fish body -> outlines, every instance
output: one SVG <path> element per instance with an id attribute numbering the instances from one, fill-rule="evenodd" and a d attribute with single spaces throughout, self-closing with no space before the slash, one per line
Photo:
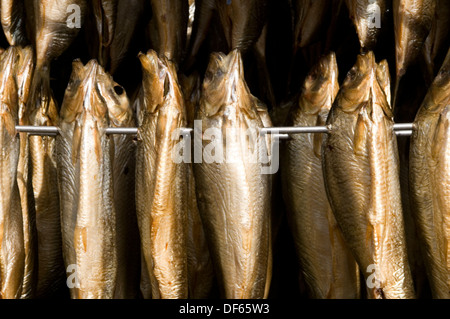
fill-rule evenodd
<path id="1" fill-rule="evenodd" d="M 122 99 L 113 89 L 115 85 L 112 78 L 92 59 L 85 67 L 80 61 L 74 61 L 71 79 L 66 90 L 60 116 L 60 133 L 56 140 L 58 171 L 58 184 L 60 197 L 63 256 L 68 274 L 67 283 L 70 289 L 71 297 L 75 299 L 108 299 L 114 297 L 117 285 L 118 266 L 118 241 L 126 239 L 117 237 L 117 219 L 114 201 L 113 165 L 114 149 L 113 139 L 107 136 L 105 130 L 109 125 L 108 101 L 112 100 L 119 104 Z"/>
<path id="2" fill-rule="evenodd" d="M 1 22 L 3 30 L 8 42 L 12 46 L 24 46 L 29 43 L 27 35 L 26 24 L 24 1 L 6 0 L 2 0 L 0 3 L 0 14 Z"/>
<path id="3" fill-rule="evenodd" d="M 136 163 L 136 194 L 137 216 L 140 233 L 144 282 L 141 282 L 144 297 L 156 299 L 175 299 L 188 297 L 188 283 L 186 241 L 186 230 L 187 174 L 185 162 L 176 162 L 173 157 L 174 149 L 181 139 L 176 131 L 186 125 L 186 118 L 183 97 L 178 82 L 174 63 L 163 56 L 159 57 L 155 51 L 151 50 L 146 54 L 139 55 L 143 69 L 143 77 L 140 114 Z"/>
<path id="4" fill-rule="evenodd" d="M 393 0 L 393 7 L 396 53 L 396 74 L 398 78 L 402 77 L 411 63 L 415 62 L 417 58 L 422 51 L 425 41 L 432 27 L 432 22 L 434 17 L 436 5 L 436 0 Z"/>
<path id="5" fill-rule="evenodd" d="M 187 36 L 187 31 L 189 16 L 189 5 L 188 0 L 151 0 L 152 15 L 152 19 L 149 25 L 149 35 L 152 46 L 159 55 L 164 56 L 170 60 L 179 63 L 184 55 Z"/>
<path id="6" fill-rule="evenodd" d="M 25 271 L 21 298 L 25 299 L 36 297 L 37 271 L 38 263 L 37 258 L 36 217 L 35 202 L 31 179 L 29 138 L 27 133 L 19 133 L 20 141 L 20 155 L 17 170 L 17 179 L 20 195 L 22 213 L 25 256 Z M 29 125 L 27 110 L 27 103 L 30 96 L 30 89 L 34 71 L 33 52 L 31 45 L 27 47 L 15 47 L 18 57 L 15 74 L 17 88 L 18 108 L 18 117 L 19 125 Z"/>
<path id="7" fill-rule="evenodd" d="M 133 136 L 129 135 L 121 135 L 117 134 L 112 136 L 114 144 L 114 155 L 112 167 L 114 188 L 114 199 L 116 215 L 118 257 L 118 271 L 117 286 L 114 299 L 136 299 L 139 293 L 139 276 L 140 250 L 139 231 L 137 223 L 135 200 L 135 175 L 136 143 Z M 119 97 L 118 102 L 113 99 L 109 99 L 107 104 L 110 123 L 110 127 L 135 127 L 136 125 L 127 95 L 122 87 L 116 84 L 114 88 Z"/>
<path id="8" fill-rule="evenodd" d="M 212 54 L 204 82 L 199 107 L 196 113 L 196 120 L 203 124 L 194 128 L 194 139 L 204 137 L 198 142 L 203 146 L 200 150 L 204 155 L 202 161 L 194 160 L 194 171 L 199 209 L 220 289 L 223 298 L 263 298 L 267 296 L 268 284 L 271 267 L 271 220 L 271 175 L 261 173 L 263 164 L 248 152 L 257 152 L 269 141 L 263 137 L 259 144 L 256 137 L 244 139 L 248 128 L 254 135 L 260 129 L 266 127 L 264 121 L 270 121 L 266 110 L 261 110 L 254 97 L 250 93 L 244 80 L 242 60 L 240 50 L 234 50 L 229 54 L 216 53 Z M 208 139 L 212 139 L 211 132 L 219 141 L 214 148 L 215 157 L 211 158 L 212 154 Z M 219 138 L 226 137 L 226 143 Z M 217 154 L 224 154 L 221 159 Z M 260 112 L 266 115 L 261 117 Z"/>
<path id="9" fill-rule="evenodd" d="M 450 299 L 450 250 L 449 246 L 450 236 L 450 205 L 449 198 L 450 194 L 449 187 L 450 175 L 449 171 L 450 155 L 449 151 L 450 103 L 450 79 L 449 75 L 450 61 L 450 54 L 449 52 L 440 71 L 434 80 L 415 118 L 413 134 L 411 138 L 410 151 L 410 186 L 412 207 L 425 262 L 425 266 L 433 298 L 442 299 Z"/>
<path id="10" fill-rule="evenodd" d="M 188 179 L 187 187 L 188 191 L 187 230 L 187 240 L 186 238 L 189 285 L 189 298 L 200 299 L 208 298 L 212 288 L 214 280 L 214 273 L 206 237 L 198 208 L 197 197 L 195 190 L 195 180 L 192 163 L 187 163 Z M 199 74 L 195 72 L 188 77 L 184 76 L 180 77 L 180 82 L 185 102 L 185 106 L 187 121 L 187 127 L 194 128 L 195 111 L 201 95 L 201 82 Z"/>
<path id="11" fill-rule="evenodd" d="M 61 285 L 65 278 L 64 264 L 62 254 L 62 247 L 59 197 L 57 183 L 57 171 L 56 140 L 55 136 L 29 136 L 31 178 L 35 202 L 38 262 L 38 272 L 37 295 L 43 297 L 55 292 Z M 50 86 L 50 80 L 47 72 L 37 69 L 33 78 L 31 95 L 26 107 L 28 125 L 41 126 L 57 126 L 59 123 L 58 108 Z"/>
<path id="12" fill-rule="evenodd" d="M 373 50 L 375 47 L 380 33 L 385 21 L 385 12 L 387 9 L 387 5 L 386 0 L 345 0 L 350 14 L 351 19 L 356 29 L 362 50 Z"/>
<path id="13" fill-rule="evenodd" d="M 391 107 L 388 101 L 389 77 L 387 62 L 383 61 L 377 64 L 373 52 L 358 56 L 356 64 L 349 72 L 333 104 L 326 123 L 329 130 L 322 147 L 324 179 L 329 200 L 337 222 L 342 231 L 344 238 L 355 258 L 364 277 L 369 298 L 411 298 L 415 297 L 406 251 L 405 234 L 400 193 L 399 162 L 396 136 L 393 130 L 393 116 Z"/>
<path id="14" fill-rule="evenodd" d="M 84 22 L 87 9 L 87 1 L 83 0 L 65 0 L 57 1 L 25 0 L 25 4 L 29 30 L 36 53 L 36 68 L 38 70 L 47 66 L 67 49 L 79 32 Z"/>
<path id="15" fill-rule="evenodd" d="M 18 102 L 17 89 L 14 77 L 15 68 L 17 59 L 16 57 L 17 53 L 14 47 L 11 47 L 0 56 L 0 88 L 2 93 L 0 101 L 2 110 L 0 118 L 0 147 L 2 154 L 0 163 L 1 167 L 0 170 L 1 174 L 0 183 L 1 190 L 0 209 L 0 299 L 19 299 L 22 295 L 22 290 L 25 272 L 25 260 L 26 256 L 24 234 L 24 227 L 22 214 L 20 193 L 17 180 L 17 171 L 20 153 L 20 143 L 15 127 L 18 123 Z"/>
<path id="16" fill-rule="evenodd" d="M 309 289 L 309 296 L 313 298 L 327 298 L 346 299 L 359 297 L 359 272 L 356 262 L 346 244 L 339 229 L 328 201 L 323 178 L 321 152 L 322 134 L 301 134 L 293 136 L 291 140 L 286 141 L 281 167 L 283 184 L 283 193 L 288 209 L 288 220 L 296 246 L 301 268 Z M 310 72 L 305 81 L 302 92 L 297 104 L 291 111 L 287 126 L 319 126 L 324 125 L 329 111 L 339 88 L 338 79 L 338 70 L 334 52 L 322 57 L 320 61 Z"/>

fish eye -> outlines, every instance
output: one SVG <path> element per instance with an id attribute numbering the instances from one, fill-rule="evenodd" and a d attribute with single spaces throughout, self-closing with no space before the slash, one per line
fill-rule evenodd
<path id="1" fill-rule="evenodd" d="M 115 87 L 113 88 L 116 94 L 118 95 L 122 95 L 124 93 L 124 89 L 120 86 L 116 85 L 117 86 L 113 86 Z"/>

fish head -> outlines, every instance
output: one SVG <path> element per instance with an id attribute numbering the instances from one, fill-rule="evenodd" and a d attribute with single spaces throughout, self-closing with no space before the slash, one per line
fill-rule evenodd
<path id="1" fill-rule="evenodd" d="M 212 116 L 216 114 L 225 106 L 233 104 L 238 104 L 239 109 L 247 113 L 252 119 L 253 117 L 250 111 L 253 100 L 244 78 L 244 71 L 242 59 L 240 51 L 236 49 L 232 51 L 227 55 L 220 53 L 212 53 L 203 83 L 202 90 L 202 112 L 207 116 Z"/>
<path id="2" fill-rule="evenodd" d="M 299 103 L 304 113 L 317 115 L 321 111 L 328 112 L 339 90 L 338 75 L 338 68 L 335 53 L 331 52 L 330 54 L 323 56 L 307 76 L 304 82 Z"/>
<path id="3" fill-rule="evenodd" d="M 8 132 L 11 136 L 15 134 L 15 127 L 18 117 L 18 110 L 17 87 L 15 79 L 15 71 L 19 57 L 18 51 L 16 47 L 10 47 L 0 55 L 0 117 Z"/>
<path id="4" fill-rule="evenodd" d="M 348 73 L 341 87 L 341 89 L 336 99 L 337 103 L 341 109 L 345 112 L 351 113 L 359 110 L 363 107 L 367 107 L 371 108 L 368 113 L 373 119 L 382 117 L 383 114 L 391 118 L 393 117 L 392 111 L 389 103 L 390 93 L 389 87 L 390 83 L 389 70 L 386 60 L 377 65 L 373 52 L 371 51 L 364 54 L 358 55 L 356 63 Z"/>
<path id="5" fill-rule="evenodd" d="M 133 125 L 133 113 L 131 108 L 129 99 L 124 88 L 113 80 L 112 76 L 106 72 L 101 67 L 101 69 L 97 76 L 97 87 L 98 93 L 106 105 L 111 125 L 116 127 Z"/>
<path id="6" fill-rule="evenodd" d="M 98 63 L 96 60 L 91 60 L 84 66 L 80 60 L 75 60 L 72 65 L 72 73 L 67 87 L 65 92 L 63 104 L 61 108 L 61 117 L 67 122 L 71 122 L 84 112 L 88 112 L 97 119 L 107 120 L 107 115 L 108 109 L 104 94 L 105 94 L 104 84 L 100 81 L 107 81 L 106 85 L 111 84 L 103 68 Z"/>
<path id="7" fill-rule="evenodd" d="M 144 97 L 142 106 L 146 112 L 154 113 L 158 106 L 163 103 L 166 77 L 168 71 L 167 68 L 159 58 L 157 53 L 153 50 L 149 50 L 146 54 L 140 53 L 138 56 L 140 60 L 142 67 L 143 78 L 142 83 L 142 94 Z M 138 114 L 141 111 L 137 110 Z"/>

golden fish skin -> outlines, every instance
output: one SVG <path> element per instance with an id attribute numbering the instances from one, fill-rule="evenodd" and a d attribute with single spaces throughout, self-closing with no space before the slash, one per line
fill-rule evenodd
<path id="1" fill-rule="evenodd" d="M 159 55 L 163 56 L 176 63 L 180 63 L 185 51 L 189 13 L 189 5 L 188 0 L 151 0 L 151 5 L 153 17 L 148 27 L 148 32 L 152 46 Z"/>
<path id="2" fill-rule="evenodd" d="M 432 27 L 432 21 L 434 17 L 436 4 L 436 0 L 393 0 L 393 7 L 394 23 L 396 50 L 396 74 L 398 78 L 402 77 L 410 64 L 414 62 L 422 51 L 426 39 Z"/>
<path id="3" fill-rule="evenodd" d="M 272 176 L 261 172 L 263 164 L 253 159 L 245 149 L 256 151 L 261 147 L 254 139 L 242 140 L 243 133 L 238 131 L 229 138 L 226 134 L 227 130 L 251 129 L 258 130 L 265 127 L 264 122 L 268 120 L 268 114 L 263 120 L 256 104 L 244 80 L 243 67 L 240 50 L 234 50 L 228 55 L 217 53 L 212 54 L 203 85 L 199 108 L 196 113 L 196 120 L 201 121 L 202 127 L 195 127 L 194 132 L 195 136 L 203 136 L 205 130 L 213 128 L 226 138 L 226 143 L 220 142 L 223 147 L 223 153 L 230 162 L 206 161 L 204 157 L 201 162 L 194 163 L 194 171 L 199 209 L 209 246 L 222 298 L 266 298 L 271 267 L 270 251 L 271 237 L 271 194 Z M 201 151 L 208 147 L 209 141 L 203 138 Z"/>
<path id="4" fill-rule="evenodd" d="M 109 126 L 108 111 L 105 97 L 121 100 L 112 88 L 112 80 L 95 60 L 91 60 L 85 67 L 80 61 L 74 61 L 71 79 L 65 93 L 60 115 L 60 133 L 56 139 L 58 171 L 58 184 L 60 197 L 63 255 L 67 271 L 71 270 L 75 280 L 67 280 L 72 299 L 109 299 L 114 297 L 117 283 L 118 267 L 118 253 L 116 224 L 117 220 L 113 194 L 113 167 L 112 160 L 114 155 L 113 140 L 106 135 L 105 129 Z"/>
<path id="5" fill-rule="evenodd" d="M 295 242 L 302 272 L 309 289 L 309 297 L 314 298 L 350 299 L 359 298 L 359 271 L 356 262 L 348 248 L 339 229 L 328 201 L 323 178 L 321 152 L 322 134 L 300 134 L 285 142 L 281 166 L 283 185 L 283 195 L 288 208 L 288 220 Z M 331 53 L 322 57 L 318 64 L 311 70 L 304 83 L 301 95 L 291 112 L 286 126 L 316 126 L 324 125 L 330 108 L 339 89 L 338 79 L 338 71 L 335 54 Z"/>
<path id="6" fill-rule="evenodd" d="M 67 49 L 79 32 L 84 22 L 87 8 L 87 0 L 61 0 L 57 1 L 51 0 L 25 0 L 25 5 L 30 37 L 35 48 L 36 52 L 36 69 L 41 69 L 45 66 L 49 65 L 51 61 L 59 56 Z M 75 20 L 75 15 L 71 21 L 72 15 L 79 13 L 79 21 Z M 69 24 L 68 19 L 74 25 Z M 79 27 L 75 24 L 79 22 Z"/>
<path id="7" fill-rule="evenodd" d="M 19 189 L 22 212 L 24 242 L 25 256 L 25 269 L 21 299 L 33 298 L 36 294 L 37 269 L 38 265 L 37 257 L 36 218 L 35 204 L 31 178 L 29 142 L 28 133 L 19 133 L 20 141 L 20 155 L 17 170 L 17 180 Z M 33 51 L 30 46 L 24 48 L 20 47 L 16 47 L 18 59 L 15 74 L 17 88 L 18 108 L 18 115 L 19 125 L 29 125 L 26 112 L 28 99 L 30 95 L 30 88 L 33 75 L 34 64 L 33 61 Z"/>
<path id="8" fill-rule="evenodd" d="M 35 201 L 38 263 L 37 296 L 42 298 L 56 292 L 63 284 L 65 276 L 64 263 L 62 255 L 62 246 L 59 197 L 57 183 L 56 137 L 52 136 L 29 136 L 31 179 Z M 37 69 L 34 75 L 31 86 L 31 95 L 26 107 L 28 125 L 43 126 L 57 126 L 59 122 L 58 110 L 50 85 L 50 81 L 48 72 Z"/>
<path id="9" fill-rule="evenodd" d="M 2 27 L 6 37 L 8 41 L 11 46 L 24 46 L 29 43 L 26 32 L 26 21 L 25 14 L 24 1 L 10 0 L 0 0 L 0 14 Z"/>
<path id="10" fill-rule="evenodd" d="M 449 75 L 450 61 L 450 50 L 442 67 L 429 90 L 415 118 L 413 134 L 411 138 L 410 151 L 410 179 L 411 201 L 420 241 L 425 261 L 425 266 L 430 284 L 433 298 L 450 299 L 450 214 L 449 188 L 450 174 L 449 170 L 450 156 L 449 138 L 450 118 L 450 79 Z"/>
<path id="11" fill-rule="evenodd" d="M 188 297 L 188 284 L 186 242 L 186 226 L 187 174 L 185 162 L 175 163 L 172 153 L 175 147 L 180 141 L 179 137 L 173 138 L 174 132 L 186 125 L 186 117 L 183 98 L 178 82 L 174 63 L 170 62 L 166 57 L 159 58 L 155 51 L 151 50 L 145 55 L 139 54 L 144 74 L 141 94 L 142 117 L 138 130 L 138 139 L 136 163 L 136 197 L 137 213 L 141 242 L 141 250 L 143 255 L 144 281 L 141 285 L 146 289 L 143 293 L 145 298 L 149 298 L 151 287 L 151 299 L 175 299 Z M 152 103 L 158 99 L 157 105 Z"/>
<path id="12" fill-rule="evenodd" d="M 187 254 L 189 285 L 189 298 L 196 299 L 203 299 L 209 297 L 214 281 L 214 272 L 208 246 L 198 208 L 197 197 L 195 191 L 195 179 L 193 171 L 192 163 L 187 163 L 188 181 L 187 186 L 188 190 L 187 231 L 187 237 L 186 241 L 187 247 Z M 199 74 L 195 72 L 188 77 L 184 76 L 180 76 L 180 82 L 184 97 L 187 120 L 187 127 L 193 128 L 195 115 L 195 110 L 201 95 L 201 82 Z"/>
<path id="13" fill-rule="evenodd" d="M 393 130 L 393 116 L 385 91 L 389 82 L 389 76 L 386 60 L 377 65 L 373 52 L 363 55 L 359 55 L 355 65 L 349 72 L 337 96 L 326 121 L 330 131 L 325 138 L 322 149 L 324 178 L 329 200 L 337 222 L 349 247 L 355 258 L 364 277 L 369 298 L 403 299 L 415 297 L 406 251 L 405 233 L 400 194 L 399 162 L 396 136 Z"/>
<path id="14" fill-rule="evenodd" d="M 374 49 L 376 45 L 379 35 L 384 24 L 384 14 L 387 9 L 387 5 L 385 0 L 346 0 L 346 4 L 348 8 L 350 15 L 357 32 L 360 43 L 361 49 L 365 51 Z"/>
<path id="15" fill-rule="evenodd" d="M 25 254 L 24 229 L 21 206 L 21 200 L 17 180 L 17 171 L 20 152 L 20 147 L 18 135 L 16 135 L 15 127 L 18 123 L 18 101 L 16 84 L 14 78 L 17 52 L 14 47 L 11 47 L 0 56 L 0 89 L 2 93 L 0 101 L 1 105 L 0 128 L 0 147 L 2 154 L 0 162 L 0 172 L 2 172 L 0 180 L 1 195 L 0 202 L 0 299 L 19 299 L 22 294 L 23 279 L 25 271 Z"/>

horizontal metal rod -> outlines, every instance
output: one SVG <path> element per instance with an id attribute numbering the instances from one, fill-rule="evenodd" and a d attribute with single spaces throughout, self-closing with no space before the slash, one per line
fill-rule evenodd
<path id="1" fill-rule="evenodd" d="M 292 134 L 313 133 L 328 133 L 328 126 L 313 126 L 311 127 L 274 127 L 261 129 L 261 134 L 275 134 L 282 139 L 288 137 L 286 136 Z M 16 131 L 20 133 L 26 133 L 34 135 L 57 135 L 59 131 L 58 127 L 52 126 L 16 126 Z M 394 125 L 394 130 L 398 136 L 408 136 L 412 134 L 413 127 L 413 123 L 399 123 Z M 139 132 L 137 128 L 127 127 L 122 128 L 106 128 L 106 134 L 114 134 L 135 135 Z M 193 130 L 192 128 L 181 128 L 181 134 L 191 134 Z"/>

